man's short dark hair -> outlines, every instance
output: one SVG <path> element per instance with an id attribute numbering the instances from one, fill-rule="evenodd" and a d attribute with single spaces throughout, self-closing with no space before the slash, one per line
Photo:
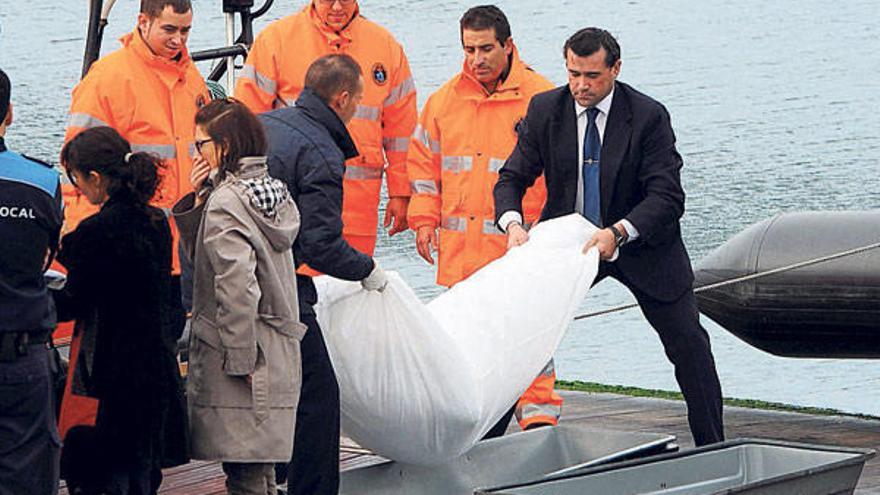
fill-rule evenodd
<path id="1" fill-rule="evenodd" d="M 165 7 L 170 5 L 175 13 L 180 14 L 186 13 L 192 10 L 191 0 L 141 0 L 140 8 L 140 12 L 145 14 L 152 19 L 160 16 Z"/>
<path id="2" fill-rule="evenodd" d="M 326 103 L 330 102 L 333 97 L 344 91 L 355 93 L 359 88 L 359 83 L 362 72 L 358 63 L 350 56 L 343 54 L 330 54 L 316 60 L 309 66 L 305 78 L 304 87 L 313 91 Z"/>
<path id="3" fill-rule="evenodd" d="M 460 20 L 460 35 L 463 35 L 463 30 L 481 31 L 490 29 L 494 29 L 496 38 L 502 46 L 511 36 L 511 29 L 507 18 L 501 9 L 494 5 L 483 5 L 469 8 L 464 14 Z"/>
<path id="4" fill-rule="evenodd" d="M 0 125 L 6 119 L 11 97 L 11 83 L 6 73 L 0 68 Z"/>
<path id="5" fill-rule="evenodd" d="M 589 56 L 597 52 L 603 47 L 606 51 L 605 63 L 607 67 L 612 67 L 620 58 L 620 48 L 618 43 L 614 37 L 607 31 L 603 29 L 594 27 L 588 27 L 578 31 L 569 38 L 565 43 L 563 51 L 563 57 L 566 58 L 570 49 L 575 55 L 583 57 Z"/>

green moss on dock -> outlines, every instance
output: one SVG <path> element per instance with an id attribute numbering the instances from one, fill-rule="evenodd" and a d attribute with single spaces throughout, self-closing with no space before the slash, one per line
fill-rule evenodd
<path id="1" fill-rule="evenodd" d="M 678 392 L 659 390 L 617 385 L 609 385 L 589 382 L 557 380 L 556 385 L 557 389 L 595 393 L 607 393 L 638 397 L 657 398 L 671 400 L 683 400 L 682 394 Z M 854 414 L 828 408 L 807 407 L 759 400 L 731 398 L 724 398 L 724 404 L 728 406 L 780 411 L 827 416 L 837 415 L 877 421 L 880 417 L 862 414 Z"/>

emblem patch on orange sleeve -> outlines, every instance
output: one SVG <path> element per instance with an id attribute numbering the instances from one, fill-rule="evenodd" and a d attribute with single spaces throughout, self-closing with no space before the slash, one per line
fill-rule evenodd
<path id="1" fill-rule="evenodd" d="M 382 63 L 377 63 L 373 65 L 371 73 L 374 81 L 377 85 L 383 86 L 387 81 L 387 71 Z"/>

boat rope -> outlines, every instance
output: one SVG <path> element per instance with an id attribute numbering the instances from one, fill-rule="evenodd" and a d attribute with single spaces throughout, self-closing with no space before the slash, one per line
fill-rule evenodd
<path id="1" fill-rule="evenodd" d="M 880 242 L 875 243 L 795 263 L 715 283 L 701 286 L 694 289 L 695 294 L 736 284 L 785 272 L 838 259 L 858 254 L 875 249 L 880 248 Z M 574 321 L 622 311 L 638 307 L 638 303 L 630 303 L 594 312 L 582 314 L 574 317 Z"/>

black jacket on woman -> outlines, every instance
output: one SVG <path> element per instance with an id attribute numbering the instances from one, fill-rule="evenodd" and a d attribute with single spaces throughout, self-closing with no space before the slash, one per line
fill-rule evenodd
<path id="1" fill-rule="evenodd" d="M 88 319 L 96 329 L 92 356 L 78 356 L 82 362 L 91 362 L 91 367 L 76 367 L 88 376 L 80 377 L 88 394 L 100 400 L 95 429 L 100 444 L 95 450 L 108 468 L 147 463 L 161 468 L 188 462 L 187 422 L 180 375 L 175 355 L 184 320 L 183 310 L 172 289 L 171 265 L 172 241 L 168 222 L 160 209 L 137 204 L 122 192 L 107 200 L 98 213 L 82 221 L 76 230 L 64 237 L 58 259 L 69 270 L 65 290 L 56 294 L 59 319 Z"/>

